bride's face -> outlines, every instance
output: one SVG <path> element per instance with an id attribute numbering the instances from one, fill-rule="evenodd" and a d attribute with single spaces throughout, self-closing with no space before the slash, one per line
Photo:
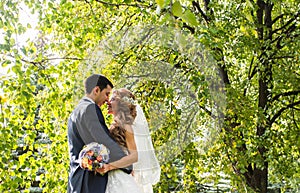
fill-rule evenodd
<path id="1" fill-rule="evenodd" d="M 113 94 L 110 99 L 108 103 L 108 113 L 115 114 L 117 112 L 118 102 L 116 98 L 116 96 L 117 95 Z"/>

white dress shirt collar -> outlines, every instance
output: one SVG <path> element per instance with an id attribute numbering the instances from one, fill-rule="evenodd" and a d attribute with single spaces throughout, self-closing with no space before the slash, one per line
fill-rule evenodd
<path id="1" fill-rule="evenodd" d="M 87 96 L 84 96 L 83 99 L 87 99 L 88 100 L 95 104 L 95 103 L 92 99 Z"/>

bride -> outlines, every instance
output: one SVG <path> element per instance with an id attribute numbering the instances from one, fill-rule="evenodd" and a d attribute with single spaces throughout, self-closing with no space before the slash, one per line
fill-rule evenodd
<path id="1" fill-rule="evenodd" d="M 114 91 L 108 105 L 108 111 L 114 115 L 113 123 L 110 128 L 110 134 L 123 149 L 127 155 L 122 159 L 105 165 L 102 172 L 108 172 L 108 181 L 106 189 L 106 193 L 120 193 L 118 192 L 127 193 L 153 193 L 152 185 L 158 183 L 160 176 L 160 167 L 154 151 L 147 121 L 145 117 L 142 109 L 135 101 L 135 97 L 129 90 L 122 88 Z M 118 169 L 124 167 L 133 164 L 133 174 L 128 174 Z"/>

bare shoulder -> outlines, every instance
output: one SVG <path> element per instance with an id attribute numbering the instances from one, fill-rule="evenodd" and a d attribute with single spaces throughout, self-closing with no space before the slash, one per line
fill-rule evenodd
<path id="1" fill-rule="evenodd" d="M 124 128 L 127 132 L 133 133 L 132 125 L 128 124 L 126 124 L 125 123 Z"/>

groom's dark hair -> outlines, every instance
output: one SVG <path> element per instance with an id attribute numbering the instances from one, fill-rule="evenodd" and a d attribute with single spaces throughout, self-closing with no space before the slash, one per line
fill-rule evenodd
<path id="1" fill-rule="evenodd" d="M 104 76 L 99 74 L 93 74 L 86 79 L 84 83 L 85 88 L 85 92 L 86 94 L 90 94 L 93 89 L 97 86 L 99 86 L 100 90 L 101 91 L 106 88 L 108 84 L 112 89 L 113 87 L 113 85 L 109 79 Z"/>

